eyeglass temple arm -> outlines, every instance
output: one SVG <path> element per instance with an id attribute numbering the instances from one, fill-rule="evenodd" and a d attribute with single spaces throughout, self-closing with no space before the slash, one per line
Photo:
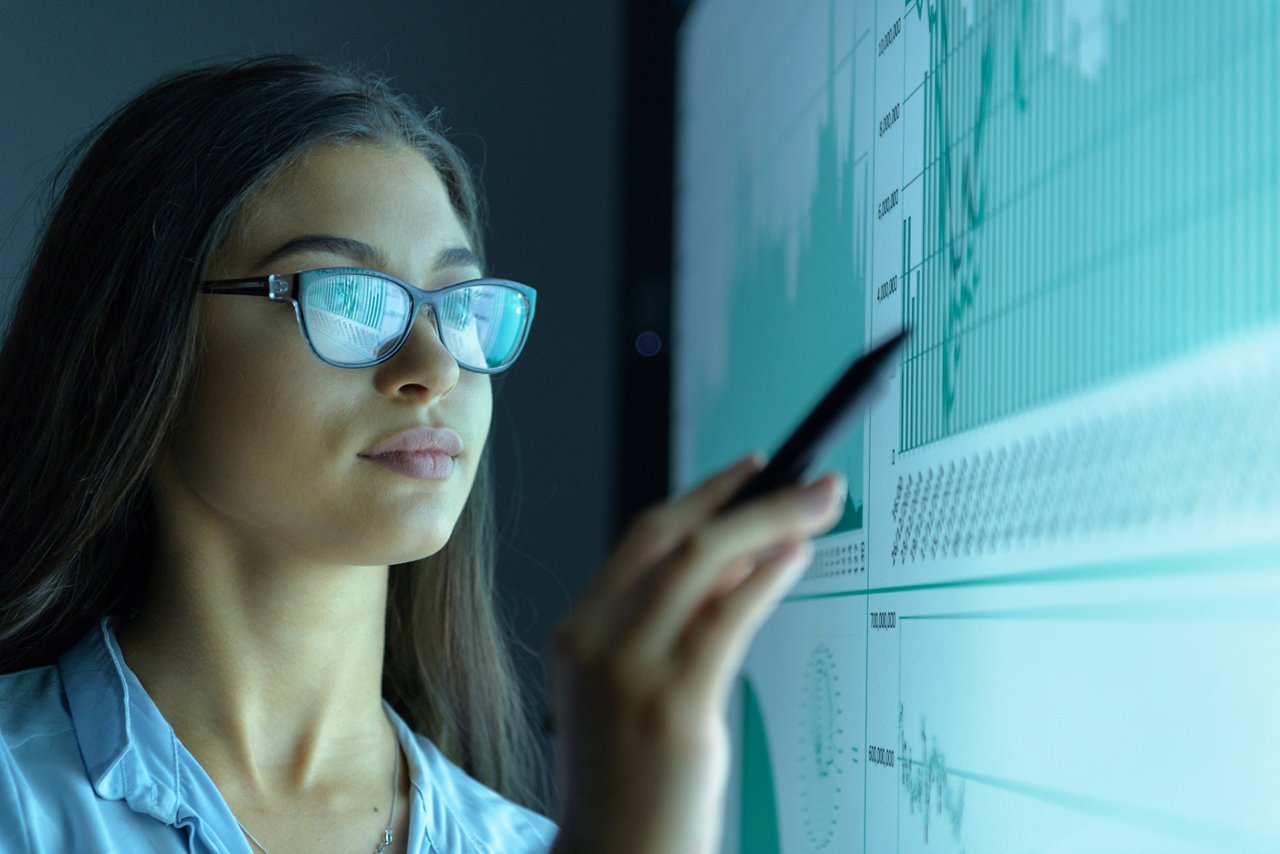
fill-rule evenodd
<path id="1" fill-rule="evenodd" d="M 291 277 L 287 276 L 272 275 L 265 277 L 256 277 L 202 282 L 201 287 L 202 292 L 211 294 L 254 295 L 268 296 L 274 299 L 283 294 L 288 294 L 291 288 Z"/>

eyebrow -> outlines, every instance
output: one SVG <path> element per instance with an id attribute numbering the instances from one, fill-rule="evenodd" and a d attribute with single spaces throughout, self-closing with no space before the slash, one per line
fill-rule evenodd
<path id="1" fill-rule="evenodd" d="M 377 247 L 350 237 L 322 234 L 296 236 L 269 252 L 258 261 L 254 269 L 264 268 L 289 255 L 306 252 L 319 252 L 347 257 L 358 261 L 365 266 L 386 268 L 388 264 L 387 255 Z M 481 261 L 472 250 L 464 246 L 454 246 L 443 249 L 435 258 L 434 269 L 463 266 L 472 266 L 482 270 Z"/>

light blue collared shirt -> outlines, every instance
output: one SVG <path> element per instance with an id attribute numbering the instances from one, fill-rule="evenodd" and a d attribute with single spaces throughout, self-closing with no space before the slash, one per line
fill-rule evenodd
<path id="1" fill-rule="evenodd" d="M 0 852 L 95 852 L 198 852 L 202 854 L 252 854 L 252 849 L 214 783 L 180 741 L 124 660 L 114 634 L 116 619 L 108 616 L 55 664 L 0 676 Z M 547 852 L 558 829 L 549 819 L 508 800 L 467 775 L 425 737 L 412 731 L 385 700 L 384 705 L 408 762 L 411 786 L 407 849 L 412 854 Z"/>

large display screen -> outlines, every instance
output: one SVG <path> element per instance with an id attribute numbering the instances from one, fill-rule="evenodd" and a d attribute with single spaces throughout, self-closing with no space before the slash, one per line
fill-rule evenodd
<path id="1" fill-rule="evenodd" d="M 849 477 L 847 510 L 749 650 L 730 710 L 734 750 L 725 839 L 726 852 L 1280 852 L 1280 88 L 1280 4 L 1271 0 L 840 0 L 697 0 L 680 27 L 672 482 L 685 489 L 752 448 L 772 451 L 853 357 L 906 324 L 914 330 L 886 395 L 825 464 Z"/>

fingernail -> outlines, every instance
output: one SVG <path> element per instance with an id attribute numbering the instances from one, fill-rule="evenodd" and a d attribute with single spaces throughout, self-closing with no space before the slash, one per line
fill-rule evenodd
<path id="1" fill-rule="evenodd" d="M 833 485 L 830 478 L 824 477 L 806 486 L 803 492 L 805 506 L 808 511 L 817 514 L 826 512 L 830 507 L 833 501 Z"/>

